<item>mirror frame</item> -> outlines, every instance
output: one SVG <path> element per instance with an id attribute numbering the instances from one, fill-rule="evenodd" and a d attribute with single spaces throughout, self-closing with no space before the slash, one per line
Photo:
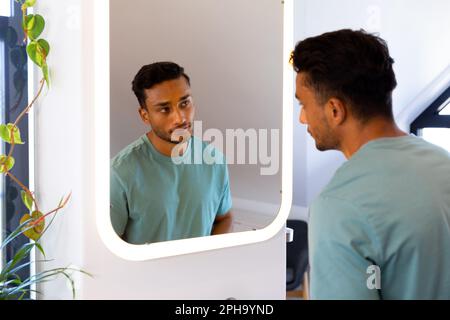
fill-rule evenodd
<path id="1" fill-rule="evenodd" d="M 293 0 L 284 0 L 283 17 L 283 87 L 282 162 L 282 198 L 280 210 L 274 221 L 265 228 L 254 231 L 246 231 L 212 236 L 208 236 L 207 241 L 202 237 L 160 242 L 142 245 L 133 245 L 122 240 L 115 232 L 110 221 L 110 172 L 110 62 L 109 23 L 110 17 L 109 0 L 94 0 L 94 50 L 95 54 L 94 59 L 95 68 L 94 72 L 95 138 L 95 203 L 97 230 L 105 246 L 113 253 L 120 258 L 131 261 L 142 261 L 194 253 L 256 243 L 268 240 L 273 237 L 284 228 L 292 205 L 293 173 L 293 107 L 294 91 L 293 70 L 289 60 L 294 42 L 294 15 Z"/>

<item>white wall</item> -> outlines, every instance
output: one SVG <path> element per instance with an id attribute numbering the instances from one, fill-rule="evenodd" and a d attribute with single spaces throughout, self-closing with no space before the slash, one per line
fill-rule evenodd
<path id="1" fill-rule="evenodd" d="M 399 0 L 342 0 L 338 1 L 330 0 L 295 0 L 295 39 L 300 40 L 326 32 L 344 28 L 359 29 L 363 28 L 367 31 L 378 32 L 381 37 L 387 41 L 391 56 L 395 59 L 394 69 L 396 73 L 398 85 L 393 95 L 394 114 L 398 117 L 400 113 L 414 103 L 418 96 L 450 63 L 450 38 L 448 34 L 450 27 L 450 20 L 448 16 L 450 9 L 450 1 L 446 0 L 415 1 Z M 337 168 L 345 161 L 344 157 L 336 151 L 320 152 L 315 149 L 314 141 L 306 132 L 304 127 L 295 119 L 294 131 L 294 143 L 299 142 L 295 147 L 294 166 L 294 204 L 308 206 L 312 200 L 329 181 Z"/>
<path id="2" fill-rule="evenodd" d="M 92 137 L 94 133 L 93 120 L 93 45 L 92 30 L 94 18 L 92 0 L 44 0 L 39 2 L 39 10 L 47 19 L 46 36 L 52 46 L 49 62 L 52 69 L 53 84 L 51 90 L 39 103 L 36 110 L 36 172 L 37 196 L 44 210 L 50 210 L 57 204 L 61 196 L 72 191 L 73 196 L 67 208 L 62 210 L 44 241 L 47 257 L 56 260 L 45 267 L 75 264 L 94 274 L 94 279 L 80 278 L 78 298 L 91 299 L 143 298 L 150 299 L 222 299 L 233 296 L 239 299 L 279 299 L 284 297 L 285 269 L 284 263 L 285 255 L 284 233 L 263 243 L 172 258 L 137 263 L 127 262 L 115 257 L 101 243 L 95 227 L 93 165 L 94 146 Z M 450 30 L 446 14 L 450 11 L 448 1 L 328 1 L 296 0 L 296 39 L 344 27 L 365 27 L 369 21 L 378 21 L 367 10 L 370 4 L 378 5 L 381 13 L 379 21 L 381 36 L 387 40 L 396 63 L 396 69 L 399 85 L 394 98 L 396 113 L 404 109 L 415 97 L 449 62 L 450 50 L 448 36 L 444 30 Z M 319 153 L 315 151 L 312 140 L 306 136 L 304 129 L 297 124 L 295 158 L 296 169 L 295 184 L 298 205 L 307 205 L 327 181 L 343 159 L 336 153 Z M 46 298 L 70 298 L 70 293 L 64 280 L 50 282 L 42 287 Z"/>
<path id="3" fill-rule="evenodd" d="M 131 89 L 131 83 L 138 70 L 144 65 L 158 61 L 174 61 L 183 66 L 191 78 L 193 95 L 196 108 L 196 120 L 203 121 L 203 132 L 210 128 L 217 128 L 225 135 L 225 129 L 281 129 L 282 117 L 283 7 L 279 1 L 267 0 L 229 0 L 225 1 L 197 0 L 193 1 L 177 0 L 134 0 L 127 2 L 120 0 L 111 0 L 111 152 L 112 156 L 127 145 L 149 130 L 142 123 L 138 114 L 138 103 Z M 281 170 L 276 174 L 264 177 L 260 173 L 261 165 L 229 164 L 232 197 L 281 205 Z"/>
<path id="4" fill-rule="evenodd" d="M 78 283 L 78 298 L 85 299 L 225 299 L 229 297 L 240 299 L 283 299 L 285 294 L 285 236 L 283 231 L 273 238 L 262 243 L 146 262 L 128 262 L 118 258 L 108 251 L 101 241 L 97 233 L 94 208 L 95 201 L 93 172 L 94 136 L 93 67 L 93 0 L 46 0 L 39 2 L 38 11 L 47 19 L 47 30 L 45 35 L 52 47 L 48 62 L 52 70 L 53 87 L 39 103 L 36 110 L 36 179 L 37 197 L 43 210 L 49 210 L 56 206 L 61 196 L 71 191 L 73 195 L 68 207 L 60 212 L 43 243 L 48 258 L 55 260 L 51 263 L 39 265 L 39 270 L 75 264 L 94 274 L 94 279 L 80 277 Z M 64 299 L 71 297 L 64 278 L 44 284 L 41 288 L 47 299 Z"/>

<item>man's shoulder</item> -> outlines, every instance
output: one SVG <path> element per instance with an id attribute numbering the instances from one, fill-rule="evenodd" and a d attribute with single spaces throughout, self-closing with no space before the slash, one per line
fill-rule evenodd
<path id="1" fill-rule="evenodd" d="M 420 138 L 412 136 L 408 136 L 398 140 L 386 139 L 373 143 L 346 162 L 338 169 L 330 181 L 324 188 L 320 194 L 320 198 L 338 199 L 345 201 L 356 207 L 374 208 L 372 204 L 382 200 L 387 204 L 395 204 L 401 197 L 414 192 L 419 192 L 424 195 L 429 193 L 425 182 L 430 181 L 430 177 L 434 177 L 435 183 L 440 183 L 444 180 L 443 176 L 450 172 L 450 160 L 448 152 Z"/>
<path id="2" fill-rule="evenodd" d="M 385 184 L 393 180 L 402 179 L 402 176 L 407 176 L 413 174 L 417 174 L 418 168 L 426 167 L 431 162 L 440 159 L 445 162 L 450 160 L 448 152 L 420 138 L 413 136 L 406 136 L 399 139 L 381 139 L 370 142 L 362 148 L 340 167 L 337 170 L 327 186 L 323 189 L 325 193 L 340 194 L 347 189 L 352 190 L 374 186 L 380 187 L 380 184 Z M 427 157 L 421 157 L 422 154 L 427 154 Z"/>
<path id="3" fill-rule="evenodd" d="M 110 164 L 112 169 L 118 171 L 135 163 L 143 156 L 146 148 L 144 139 L 140 138 L 134 141 L 128 145 L 116 154 L 111 160 Z"/>

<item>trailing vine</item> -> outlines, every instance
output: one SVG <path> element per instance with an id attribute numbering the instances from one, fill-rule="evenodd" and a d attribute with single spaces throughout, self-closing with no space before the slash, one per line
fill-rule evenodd
<path id="1" fill-rule="evenodd" d="M 18 228 L 9 234 L 1 244 L 0 250 L 2 250 L 15 239 L 22 234 L 32 240 L 28 243 L 24 244 L 15 254 L 13 258 L 5 264 L 0 274 L 0 299 L 23 299 L 27 293 L 32 292 L 31 286 L 59 274 L 65 276 L 71 283 L 73 296 L 75 296 L 74 282 L 71 276 L 72 271 L 87 273 L 81 270 L 66 267 L 53 269 L 41 272 L 31 276 L 26 279 L 22 279 L 17 275 L 17 271 L 30 266 L 32 262 L 28 262 L 24 259 L 29 256 L 33 248 L 37 248 L 45 257 L 45 253 L 39 241 L 52 222 L 58 211 L 66 206 L 71 196 L 62 197 L 57 207 L 44 214 L 39 207 L 35 194 L 11 172 L 15 163 L 13 153 L 16 145 L 24 145 L 19 128 L 19 124 L 29 112 L 41 95 L 46 84 L 50 89 L 50 76 L 47 58 L 50 52 L 50 44 L 41 36 L 46 24 L 43 16 L 39 14 L 27 14 L 28 9 L 35 6 L 37 0 L 15 0 L 21 7 L 23 19 L 22 26 L 24 37 L 22 44 L 15 47 L 13 62 L 17 69 L 14 83 L 16 88 L 20 93 L 20 98 L 14 107 L 18 106 L 22 98 L 24 87 L 23 76 L 27 59 L 20 56 L 23 46 L 26 45 L 26 55 L 40 68 L 41 78 L 38 91 L 32 100 L 23 110 L 13 123 L 0 124 L 0 138 L 11 146 L 8 154 L 0 154 L 0 173 L 8 177 L 21 188 L 21 199 L 29 211 L 22 216 Z M 11 47 L 16 42 L 20 41 L 15 33 L 9 28 L 9 42 Z M 53 214 L 52 219 L 46 228 L 46 218 Z M 43 260 L 39 262 L 46 262 L 49 260 Z M 22 79 L 22 83 L 18 80 Z"/>
<path id="2" fill-rule="evenodd" d="M 22 190 L 21 194 L 23 202 L 30 212 L 23 215 L 20 221 L 22 223 L 29 219 L 29 225 L 34 227 L 23 232 L 26 236 L 33 240 L 39 239 L 44 230 L 45 222 L 45 218 L 49 215 L 56 212 L 64 207 L 70 198 L 70 195 L 61 200 L 57 208 L 45 214 L 41 212 L 34 194 L 29 189 L 11 173 L 11 169 L 14 167 L 15 161 L 13 154 L 16 145 L 24 144 L 21 138 L 20 130 L 18 126 L 21 120 L 28 114 L 30 110 L 42 93 L 45 83 L 49 88 L 50 83 L 49 76 L 49 68 L 47 62 L 47 58 L 50 51 L 50 46 L 48 42 L 40 37 L 45 27 L 45 20 L 43 16 L 38 14 L 27 14 L 27 9 L 36 5 L 36 0 L 28 0 L 22 1 L 16 0 L 16 2 L 20 2 L 23 15 L 22 27 L 25 36 L 22 42 L 27 43 L 26 50 L 28 57 L 41 69 L 42 77 L 40 81 L 40 86 L 36 95 L 29 104 L 20 114 L 17 118 L 14 123 L 0 124 L 0 136 L 5 142 L 10 144 L 10 149 L 8 155 L 0 155 L 0 172 L 7 176 L 20 186 Z"/>

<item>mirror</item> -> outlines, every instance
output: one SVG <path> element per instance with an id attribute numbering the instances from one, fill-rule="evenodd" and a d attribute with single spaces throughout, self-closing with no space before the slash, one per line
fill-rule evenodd
<path id="1" fill-rule="evenodd" d="M 120 256 L 133 260 L 138 260 L 199 251 L 266 240 L 281 229 L 290 209 L 292 188 L 291 177 L 291 133 L 293 89 L 286 88 L 283 83 L 293 86 L 293 72 L 287 61 L 294 42 L 290 34 L 283 33 L 283 26 L 286 22 L 286 12 L 292 13 L 290 0 L 284 3 L 271 0 L 239 0 L 221 1 L 199 0 L 192 2 L 181 0 L 134 0 L 126 3 L 120 0 L 109 0 L 96 3 L 97 24 L 96 29 L 96 84 L 105 79 L 105 69 L 109 71 L 109 88 L 104 92 L 96 92 L 99 105 L 109 104 L 109 147 L 100 146 L 106 132 L 99 128 L 96 134 L 98 159 L 96 163 L 99 198 L 97 218 L 99 232 L 107 246 Z M 209 208 L 202 214 L 215 215 L 231 211 L 234 220 L 228 232 L 217 236 L 203 235 L 186 236 L 190 231 L 168 232 L 161 238 L 128 241 L 123 234 L 121 240 L 115 233 L 104 200 L 109 198 L 99 180 L 109 174 L 105 168 L 105 157 L 101 150 L 108 150 L 113 163 L 132 144 L 140 143 L 164 156 L 151 138 L 151 127 L 140 118 L 138 101 L 132 90 L 131 83 L 142 66 L 161 61 L 171 61 L 183 67 L 190 80 L 189 88 L 195 113 L 192 123 L 192 136 L 186 146 L 195 145 L 192 141 L 203 141 L 205 146 L 211 145 L 225 156 L 229 182 L 231 208 L 221 202 L 224 188 L 222 178 L 205 186 L 196 186 L 197 181 L 189 181 L 184 185 L 176 178 L 163 176 L 155 185 L 162 185 L 150 196 L 141 195 L 141 200 L 126 199 L 127 202 L 166 201 L 171 210 L 159 214 L 158 220 L 166 228 L 179 230 L 190 226 L 167 223 L 168 215 L 181 211 L 182 205 L 187 213 L 194 196 L 198 196 L 197 203 Z M 159 168 L 146 179 L 140 174 L 142 170 L 133 167 L 128 188 L 158 175 Z M 190 189 L 204 190 L 185 197 L 177 191 Z M 106 61 L 100 56 L 107 48 L 110 59 Z M 108 127 L 104 120 L 96 119 L 98 126 Z M 203 162 L 207 162 L 208 148 L 202 152 Z M 169 105 L 173 113 L 179 106 L 175 103 Z M 209 232 L 214 229 L 214 218 L 210 224 Z M 203 196 L 205 190 L 211 191 L 208 198 Z M 180 166 L 194 166 L 199 164 L 184 163 Z M 110 39 L 101 39 L 107 31 Z M 169 129 L 174 129 L 176 125 L 172 123 Z M 222 168 L 219 173 L 226 176 Z M 286 36 L 289 40 L 286 50 Z M 105 11 L 109 6 L 109 16 Z M 207 184 L 208 177 L 202 182 Z M 168 250 L 173 243 L 173 250 Z"/>

